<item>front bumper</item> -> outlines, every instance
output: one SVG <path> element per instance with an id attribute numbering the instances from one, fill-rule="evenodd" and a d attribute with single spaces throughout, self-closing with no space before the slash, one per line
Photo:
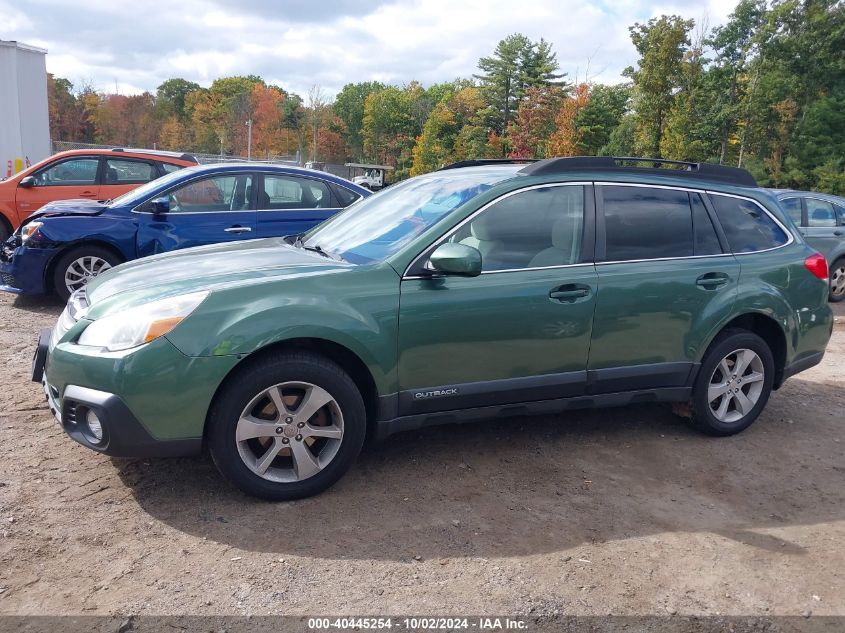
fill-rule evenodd
<path id="1" fill-rule="evenodd" d="M 183 355 L 164 336 L 140 347 L 123 352 L 107 352 L 82 347 L 66 340 L 58 342 L 44 355 L 42 383 L 51 411 L 69 437 L 93 450 L 116 457 L 190 456 L 200 453 L 208 408 L 217 388 L 231 368 L 237 363 L 237 357 L 227 356 L 194 358 Z M 98 442 L 87 427 L 86 415 L 89 410 L 95 413 L 103 430 L 102 440 Z M 39 355 L 37 351 L 33 366 L 33 381 L 39 378 Z M 49 335 L 42 334 L 38 348 L 49 346 Z"/>
<path id="2" fill-rule="evenodd" d="M 0 290 L 17 294 L 46 294 L 48 290 L 46 279 L 46 272 L 51 261 L 57 251 L 50 248 L 30 248 L 23 246 L 15 246 L 12 242 L 12 238 L 0 247 Z"/>

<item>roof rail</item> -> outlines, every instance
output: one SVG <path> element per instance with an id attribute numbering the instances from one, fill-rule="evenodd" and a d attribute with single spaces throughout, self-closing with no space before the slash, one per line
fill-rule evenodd
<path id="1" fill-rule="evenodd" d="M 526 166 L 519 173 L 526 175 L 541 175 L 558 174 L 573 171 L 608 171 L 630 173 L 642 173 L 646 169 L 665 171 L 677 177 L 721 182 L 740 186 L 757 187 L 757 182 L 747 170 L 740 168 L 713 164 L 650 158 L 628 157 L 579 157 L 561 157 L 545 159 Z M 665 167 L 674 167 L 670 172 Z"/>
<path id="2" fill-rule="evenodd" d="M 113 147 L 110 151 L 117 152 L 124 152 L 122 153 L 130 152 L 143 153 L 153 155 L 157 155 L 166 156 L 196 163 L 198 163 L 196 157 L 191 154 L 172 151 L 137 148 L 133 148 Z"/>
<path id="3" fill-rule="evenodd" d="M 438 171 L 474 166 L 495 165 L 514 164 L 533 163 L 538 161 L 538 159 L 515 159 L 508 158 L 504 159 L 471 159 L 463 160 L 442 166 Z"/>

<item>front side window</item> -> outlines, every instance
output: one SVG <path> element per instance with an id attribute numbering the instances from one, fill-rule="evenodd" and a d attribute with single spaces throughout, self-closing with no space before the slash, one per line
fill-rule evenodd
<path id="1" fill-rule="evenodd" d="M 796 226 L 802 226 L 802 213 L 801 200 L 798 198 L 792 197 L 794 198 L 787 198 L 780 201 L 783 208 L 794 222 Z"/>
<path id="2" fill-rule="evenodd" d="M 284 210 L 330 208 L 332 205 L 330 193 L 325 183 L 313 179 L 284 175 L 271 175 L 265 174 L 263 178 L 263 191 L 259 192 L 260 198 L 257 205 L 260 210 Z"/>
<path id="3" fill-rule="evenodd" d="M 120 184 L 138 184 L 148 182 L 156 178 L 158 175 L 152 162 L 128 159 L 116 159 L 110 158 L 106 160 L 106 168 L 104 174 L 103 184 L 109 185 Z"/>
<path id="4" fill-rule="evenodd" d="M 494 203 L 470 221 L 459 228 L 448 240 L 478 248 L 482 255 L 482 271 L 492 271 L 559 266 L 577 263 L 580 259 L 584 220 L 584 187 L 579 185 L 566 186 L 553 186 L 531 189 L 510 195 Z"/>
<path id="5" fill-rule="evenodd" d="M 726 235 L 732 251 L 736 253 L 745 253 L 765 250 L 774 248 L 788 243 L 788 236 L 766 212 L 756 203 L 750 200 L 731 197 L 725 195 L 711 194 L 711 198 L 719 221 Z"/>
<path id="6" fill-rule="evenodd" d="M 689 196 L 686 191 L 645 187 L 615 186 L 602 186 L 606 240 L 606 261 L 625 261 L 647 259 L 686 257 L 694 255 L 693 224 Z"/>
<path id="7" fill-rule="evenodd" d="M 235 175 L 224 175 L 201 179 L 171 191 L 168 195 L 171 213 L 237 211 L 249 209 L 252 176 L 248 174 L 239 174 Z"/>
<path id="8" fill-rule="evenodd" d="M 469 175 L 458 170 L 437 172 L 403 181 L 364 199 L 315 228 L 304 237 L 304 244 L 311 247 L 318 246 L 324 251 L 335 254 L 351 262 L 361 264 L 383 260 L 397 252 L 461 205 L 488 190 L 498 183 L 514 176 L 522 165 L 513 165 L 473 170 Z"/>
<path id="9" fill-rule="evenodd" d="M 808 225 L 810 227 L 835 227 L 837 224 L 837 219 L 834 207 L 831 203 L 813 198 L 806 198 Z"/>
<path id="10" fill-rule="evenodd" d="M 96 180 L 99 160 L 95 158 L 76 158 L 62 161 L 38 172 L 34 177 L 36 186 L 58 186 L 91 185 L 96 184 Z"/>

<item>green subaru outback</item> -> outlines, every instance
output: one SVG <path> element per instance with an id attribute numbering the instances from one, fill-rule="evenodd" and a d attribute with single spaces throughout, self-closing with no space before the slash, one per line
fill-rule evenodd
<path id="1" fill-rule="evenodd" d="M 118 266 L 73 295 L 54 329 L 41 335 L 33 366 L 33 379 L 42 382 L 52 412 L 72 439 L 94 450 L 113 456 L 191 455 L 207 447 L 222 473 L 245 492 L 268 499 L 291 499 L 318 493 L 337 481 L 352 464 L 366 439 L 433 424 L 647 402 L 688 402 L 692 425 L 711 435 L 730 435 L 745 429 L 758 417 L 774 388 L 821 360 L 832 329 L 825 259 L 808 246 L 774 199 L 743 170 L 703 164 L 656 166 L 658 161 L 604 158 L 562 158 L 523 163 L 467 161 L 391 186 L 303 235 L 200 247 L 155 256 Z"/>

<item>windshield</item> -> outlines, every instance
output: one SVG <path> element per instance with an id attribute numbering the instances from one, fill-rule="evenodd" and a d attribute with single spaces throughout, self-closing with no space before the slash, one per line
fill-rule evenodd
<path id="1" fill-rule="evenodd" d="M 143 201 L 146 196 L 153 191 L 185 176 L 185 171 L 180 169 L 166 175 L 146 183 L 122 195 L 115 198 L 110 202 L 110 206 L 134 206 Z"/>
<path id="2" fill-rule="evenodd" d="M 356 203 L 310 232 L 303 243 L 306 247 L 319 248 L 325 252 L 337 255 L 350 262 L 359 264 L 381 261 L 395 253 L 463 203 L 479 195 L 501 181 L 513 176 L 523 165 L 473 169 L 472 173 L 438 172 L 404 181 Z"/>

